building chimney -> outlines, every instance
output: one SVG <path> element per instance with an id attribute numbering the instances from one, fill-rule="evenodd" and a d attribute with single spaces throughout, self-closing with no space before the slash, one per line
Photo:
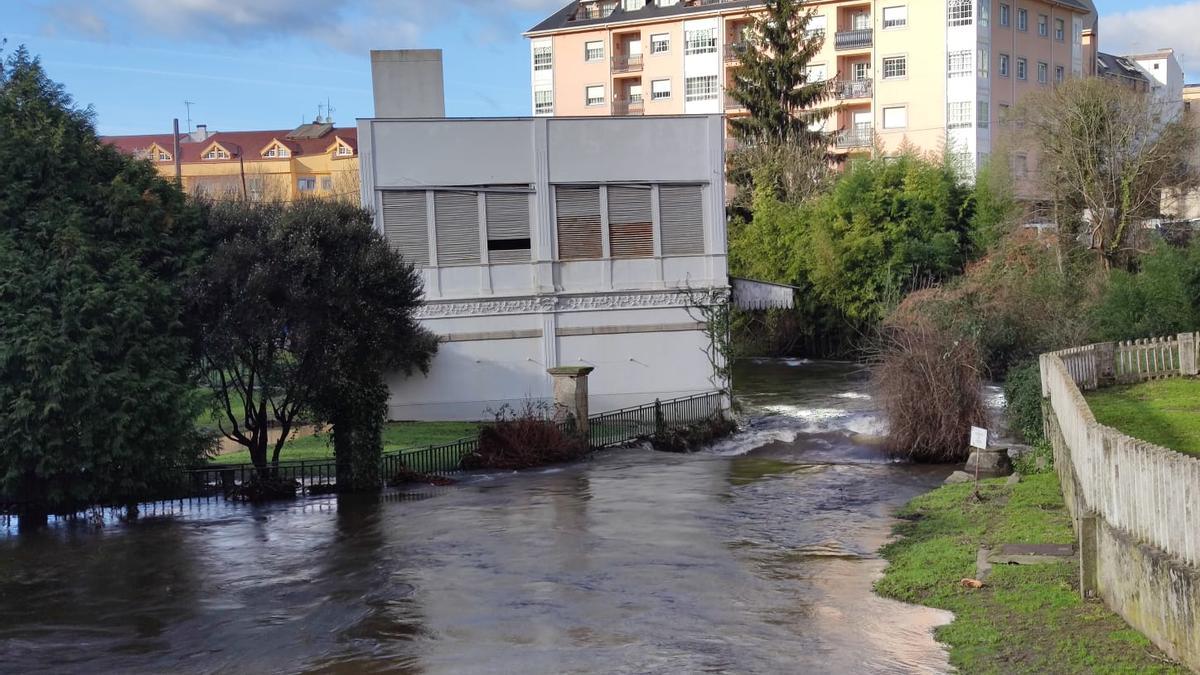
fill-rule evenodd
<path id="1" fill-rule="evenodd" d="M 445 116 L 442 50 L 372 50 L 371 55 L 375 116 L 382 118 L 441 118 Z"/>

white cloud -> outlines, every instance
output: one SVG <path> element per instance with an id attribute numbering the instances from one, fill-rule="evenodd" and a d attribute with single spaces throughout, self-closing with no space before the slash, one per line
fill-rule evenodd
<path id="1" fill-rule="evenodd" d="M 1161 48 L 1174 48 L 1176 57 L 1181 64 L 1190 82 L 1200 78 L 1200 38 L 1196 35 L 1200 26 L 1200 0 L 1189 0 L 1185 2 L 1164 5 L 1155 2 L 1142 9 L 1100 15 L 1099 45 L 1101 51 L 1122 55 L 1155 51 Z"/>

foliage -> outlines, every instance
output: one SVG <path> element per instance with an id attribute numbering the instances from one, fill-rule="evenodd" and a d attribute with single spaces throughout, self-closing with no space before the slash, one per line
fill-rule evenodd
<path id="1" fill-rule="evenodd" d="M 793 205 L 797 205 L 826 191 L 830 185 L 832 172 L 830 161 L 825 146 L 808 144 L 801 141 L 789 140 L 784 142 L 764 141 L 743 145 L 728 153 L 726 164 L 727 180 L 735 186 L 730 207 L 733 212 L 743 216 L 743 220 L 749 217 L 756 189 L 764 189 L 776 200 Z"/>
<path id="2" fill-rule="evenodd" d="M 1053 87 L 1039 89 L 1024 98 L 1014 116 L 1021 143 L 1028 154 L 1037 158 L 1037 180 L 1040 193 L 1058 203 L 1058 227 L 1071 243 L 1079 233 L 1107 266 L 1124 267 L 1135 257 L 1141 245 L 1139 219 L 1158 214 L 1164 188 L 1184 188 L 1197 183 L 1196 168 L 1189 162 L 1200 141 L 1197 131 L 1185 118 L 1170 120 L 1156 97 L 1145 95 L 1106 78 L 1072 78 Z M 1081 217 L 1086 209 L 1090 223 Z"/>
<path id="3" fill-rule="evenodd" d="M 421 449 L 428 446 L 447 443 L 478 434 L 479 424 L 474 422 L 387 422 L 381 432 L 384 452 Z M 329 430 L 323 429 L 314 434 L 292 438 L 286 442 L 280 456 L 280 461 L 315 460 L 326 460 L 333 457 L 332 434 Z M 229 464 L 250 463 L 249 450 L 242 449 L 235 452 L 220 455 L 211 459 L 212 463 Z"/>
<path id="4" fill-rule="evenodd" d="M 685 426 L 665 429 L 653 436 L 651 443 L 655 449 L 668 452 L 683 453 L 694 451 L 718 439 L 729 435 L 737 430 L 737 423 L 721 410 L 702 420 Z"/>
<path id="5" fill-rule="evenodd" d="M 703 326 L 703 331 L 708 342 L 704 350 L 705 355 L 710 365 L 710 381 L 715 388 L 722 391 L 729 391 L 732 386 L 732 375 L 735 356 L 731 338 L 733 309 L 729 290 L 709 288 L 705 289 L 693 289 L 687 286 L 683 291 L 687 304 L 685 308 L 691 318 Z"/>
<path id="6" fill-rule="evenodd" d="M 277 461 L 292 427 L 300 421 L 367 424 L 376 431 L 383 420 L 368 422 L 361 415 L 383 416 L 382 372 L 426 368 L 436 345 L 411 315 L 420 300 L 420 281 L 416 272 L 372 228 L 370 214 L 351 204 L 304 199 L 291 205 L 237 201 L 205 205 L 212 253 L 203 278 L 192 289 L 190 310 L 201 326 L 201 355 L 221 409 L 221 433 L 248 448 L 252 462 L 260 468 Z M 365 441 L 375 453 L 379 442 L 366 440 L 374 430 L 340 435 L 343 441 Z M 268 429 L 273 420 L 281 433 L 268 456 Z"/>
<path id="7" fill-rule="evenodd" d="M 584 437 L 568 432 L 554 422 L 546 405 L 527 402 L 519 410 L 506 406 L 495 412 L 494 420 L 481 428 L 477 450 L 463 458 L 463 467 L 469 469 L 521 470 L 549 464 L 579 460 L 591 451 Z"/>
<path id="8" fill-rule="evenodd" d="M 1200 457 L 1200 379 L 1189 378 L 1152 381 L 1129 386 L 1110 387 L 1086 393 L 1087 402 L 1098 422 L 1136 438 L 1180 452 Z"/>
<path id="9" fill-rule="evenodd" d="M 937 639 L 949 646 L 951 664 L 961 673 L 1187 673 L 1158 654 L 1151 644 L 1099 601 L 1083 601 L 1077 591 L 1079 565 L 1067 563 L 1030 566 L 996 566 L 979 590 L 964 589 L 959 580 L 976 576 L 975 558 L 980 544 L 994 547 L 1006 543 L 1075 543 L 1074 533 L 1054 473 L 1041 473 L 1007 487 L 1002 479 L 981 482 L 982 501 L 970 499 L 974 484 L 948 485 L 914 499 L 901 511 L 902 524 L 896 528 L 899 539 L 880 550 L 889 563 L 875 590 L 886 597 L 953 611 L 954 622 L 937 630 Z"/>
<path id="10" fill-rule="evenodd" d="M 1136 272 L 1114 270 L 1093 316 L 1098 330 L 1097 338 L 1103 340 L 1122 340 L 1168 335 L 1200 329 L 1200 239 L 1185 248 L 1174 247 L 1160 241 L 1138 261 L 1140 269 Z"/>
<path id="11" fill-rule="evenodd" d="M 1025 476 L 1053 472 L 1054 466 L 1053 447 L 1049 440 L 1040 437 L 1028 451 L 1014 459 L 1013 466 L 1016 473 Z"/>
<path id="12" fill-rule="evenodd" d="M 882 343 L 873 368 L 873 385 L 888 425 L 888 447 L 894 455 L 921 462 L 953 462 L 966 460 L 971 425 L 985 426 L 986 416 L 982 396 L 982 383 L 979 353 L 973 341 L 959 339 L 923 320 L 904 323 L 894 322 L 883 327 Z"/>
<path id="13" fill-rule="evenodd" d="M 176 186 L 161 179 L 147 162 L 128 159 L 96 138 L 91 111 L 76 108 L 62 87 L 49 79 L 39 63 L 22 48 L 11 54 L 0 70 L 0 263 L 4 271 L 0 286 L 0 493 L 33 501 L 43 510 L 71 509 L 94 502 L 134 500 L 199 458 L 202 452 L 192 429 L 198 407 L 191 378 L 191 345 L 184 321 L 182 289 L 199 258 L 199 219 Z"/>
<path id="14" fill-rule="evenodd" d="M 1035 360 L 1025 362 L 1008 370 L 1004 384 L 1005 410 L 1010 430 L 1015 433 L 1027 443 L 1035 443 L 1044 438 L 1043 424 L 1041 378 L 1039 362 Z"/>
<path id="15" fill-rule="evenodd" d="M 822 109 L 818 106 L 832 95 L 831 83 L 809 81 L 808 63 L 821 51 L 824 40 L 823 33 L 808 34 L 807 28 L 814 15 L 814 9 L 804 7 L 803 0 L 767 0 L 763 10 L 746 36 L 747 46 L 739 59 L 728 94 L 748 110 L 749 116 L 730 118 L 730 124 L 736 138 L 746 141 L 780 143 L 795 142 L 807 146 L 824 148 L 827 143 L 824 133 L 811 130 L 830 115 L 830 108 Z"/>

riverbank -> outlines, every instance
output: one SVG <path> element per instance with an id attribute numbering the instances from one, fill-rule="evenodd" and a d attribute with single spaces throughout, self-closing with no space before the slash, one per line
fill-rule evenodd
<path id="1" fill-rule="evenodd" d="M 976 576 L 976 555 L 980 546 L 1028 543 L 1073 543 L 1075 539 L 1056 476 L 1051 472 L 1024 477 L 1011 487 L 1002 478 L 981 483 L 982 502 L 972 499 L 973 483 L 944 486 L 911 500 L 899 513 L 898 539 L 880 551 L 890 564 L 875 591 L 886 597 L 952 611 L 956 619 L 937 630 L 936 637 L 950 648 L 951 663 L 963 673 L 1188 673 L 1186 669 L 1167 660 L 1150 642 L 1097 600 L 1084 602 L 1078 592 L 1078 565 L 1068 562 L 1031 566 L 1003 565 L 993 568 L 982 589 L 966 589 L 959 581 Z"/>

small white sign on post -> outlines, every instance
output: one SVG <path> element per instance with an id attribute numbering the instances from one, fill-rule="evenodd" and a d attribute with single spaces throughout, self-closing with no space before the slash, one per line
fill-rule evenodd
<path id="1" fill-rule="evenodd" d="M 986 450 L 988 446 L 988 430 L 985 428 L 975 427 L 971 427 L 970 446 L 982 450 Z"/>

